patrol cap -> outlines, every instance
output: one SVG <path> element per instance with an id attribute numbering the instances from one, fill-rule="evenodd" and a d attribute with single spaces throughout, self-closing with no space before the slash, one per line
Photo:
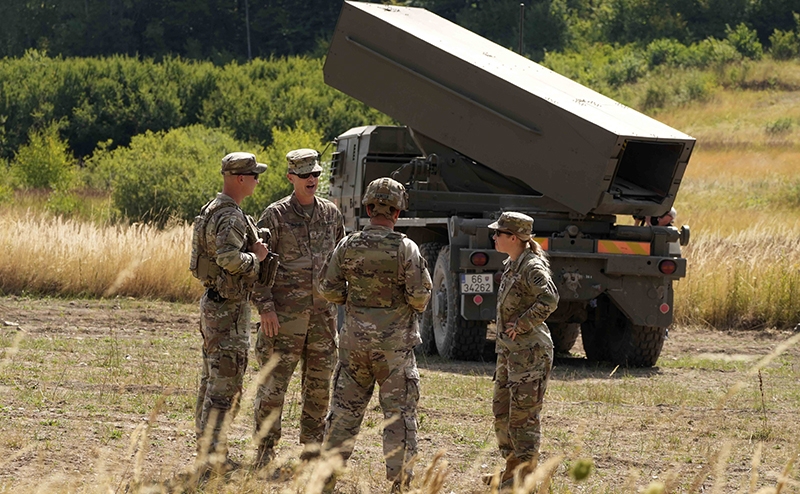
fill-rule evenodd
<path id="1" fill-rule="evenodd" d="M 372 205 L 378 207 L 392 207 L 401 211 L 407 209 L 408 205 L 408 195 L 404 186 L 399 182 L 390 178 L 384 177 L 373 180 L 368 186 L 362 199 L 362 204 L 367 205 Z"/>
<path id="2" fill-rule="evenodd" d="M 533 227 L 534 220 L 530 217 L 521 213 L 510 211 L 502 213 L 499 219 L 487 226 L 490 229 L 504 231 L 515 235 L 524 241 L 530 239 Z"/>
<path id="3" fill-rule="evenodd" d="M 319 162 L 319 153 L 315 150 L 306 148 L 289 151 L 286 156 L 288 168 L 288 173 L 299 175 L 308 173 L 319 172 L 323 170 Z"/>
<path id="4" fill-rule="evenodd" d="M 266 164 L 258 163 L 254 154 L 243 152 L 234 152 L 225 156 L 222 160 L 221 173 L 230 175 L 253 174 L 251 173 L 260 174 L 266 171 L 268 167 Z"/>

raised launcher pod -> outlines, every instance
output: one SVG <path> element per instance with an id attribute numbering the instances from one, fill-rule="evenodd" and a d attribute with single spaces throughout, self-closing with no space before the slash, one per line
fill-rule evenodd
<path id="1" fill-rule="evenodd" d="M 671 208 L 695 143 L 695 139 L 558 74 L 423 9 L 346 1 L 343 6 L 324 66 L 325 83 L 393 117 L 419 133 L 503 174 L 517 179 L 580 214 L 659 215 Z"/>

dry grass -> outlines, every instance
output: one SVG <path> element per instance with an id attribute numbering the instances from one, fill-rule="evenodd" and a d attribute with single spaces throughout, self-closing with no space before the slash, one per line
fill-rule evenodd
<path id="1" fill-rule="evenodd" d="M 6 293 L 29 293 L 49 295 L 95 297 L 125 296 L 187 301 L 199 298 L 200 288 L 187 269 L 191 246 L 191 232 L 184 224 L 161 230 L 143 224 L 105 226 L 39 213 L 27 212 L 23 214 L 18 211 L 0 215 L 0 246 L 5 254 L 0 260 L 0 290 Z"/>
<path id="2" fill-rule="evenodd" d="M 190 478 L 194 462 L 193 411 L 200 356 L 196 306 L 132 300 L 73 302 L 43 299 L 0 298 L 0 320 L 20 325 L 0 327 L 0 492 L 106 493 L 111 492 L 174 492 Z M 580 359 L 557 361 L 543 411 L 543 461 L 532 492 L 573 493 L 633 493 L 660 487 L 674 493 L 747 492 L 798 492 L 796 461 L 800 439 L 800 391 L 796 385 L 800 375 L 800 336 L 771 331 L 730 334 L 698 328 L 673 328 L 657 369 L 627 370 L 585 365 Z M 460 363 L 420 357 L 422 394 L 419 410 L 420 457 L 412 487 L 419 494 L 473 494 L 493 492 L 479 481 L 481 474 L 496 470 L 502 463 L 496 450 L 491 417 L 492 363 Z M 298 462 L 299 378 L 292 379 L 284 412 L 284 437 L 279 446 L 277 461 L 260 473 L 246 468 L 254 459 L 251 412 L 253 393 L 260 369 L 253 364 L 246 378 L 241 414 L 230 424 L 231 451 L 246 467 L 201 486 L 199 492 L 218 493 L 319 492 L 319 481 L 335 464 Z M 339 494 L 387 492 L 381 448 L 381 416 L 376 398 L 369 406 L 354 455 L 337 484 Z M 587 469 L 588 477 L 576 480 Z M 520 486 L 515 492 L 531 492 Z"/>

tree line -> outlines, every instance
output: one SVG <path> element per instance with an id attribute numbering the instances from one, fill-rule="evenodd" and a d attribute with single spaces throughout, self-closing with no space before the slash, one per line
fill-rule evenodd
<path id="1" fill-rule="evenodd" d="M 343 0 L 127 0 L 60 0 L 56 2 L 32 2 L 28 0 L 4 0 L 0 5 L 4 25 L 0 37 L 0 57 L 20 57 L 31 47 L 67 57 L 124 55 L 159 59 L 169 56 L 211 61 L 219 65 L 261 57 L 324 54 Z M 688 45 L 710 37 L 723 38 L 727 29 L 742 24 L 757 32 L 761 43 L 766 45 L 775 30 L 790 31 L 796 27 L 794 12 L 800 12 L 800 0 L 523 0 L 384 0 L 380 2 L 423 7 L 509 48 L 517 48 L 521 33 L 525 54 L 538 61 L 547 52 L 569 50 L 596 43 L 647 44 L 658 39 L 673 39 Z M 520 2 L 525 5 L 524 22 L 520 33 Z"/>

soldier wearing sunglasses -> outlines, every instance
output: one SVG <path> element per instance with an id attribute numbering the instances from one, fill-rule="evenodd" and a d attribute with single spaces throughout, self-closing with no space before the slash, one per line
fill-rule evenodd
<path id="1" fill-rule="evenodd" d="M 255 349 L 256 358 L 263 366 L 274 353 L 280 356 L 277 366 L 265 381 L 259 385 L 254 405 L 258 467 L 265 466 L 274 456 L 274 449 L 281 435 L 281 412 L 289 382 L 298 362 L 302 362 L 302 411 L 300 423 L 300 442 L 305 448 L 300 458 L 306 459 L 316 455 L 323 437 L 324 421 L 328 408 L 330 380 L 336 356 L 335 308 L 320 295 L 316 288 L 321 268 L 327 257 L 344 235 L 344 217 L 333 203 L 316 195 L 321 168 L 317 151 L 310 149 L 298 149 L 287 153 L 287 179 L 294 185 L 292 194 L 268 206 L 259 219 L 258 226 L 269 228 L 271 233 L 269 248 L 281 257 L 273 287 L 257 285 L 253 299 L 260 312 L 261 329 L 258 333 Z M 278 417 L 271 421 L 270 416 L 276 410 Z"/>

